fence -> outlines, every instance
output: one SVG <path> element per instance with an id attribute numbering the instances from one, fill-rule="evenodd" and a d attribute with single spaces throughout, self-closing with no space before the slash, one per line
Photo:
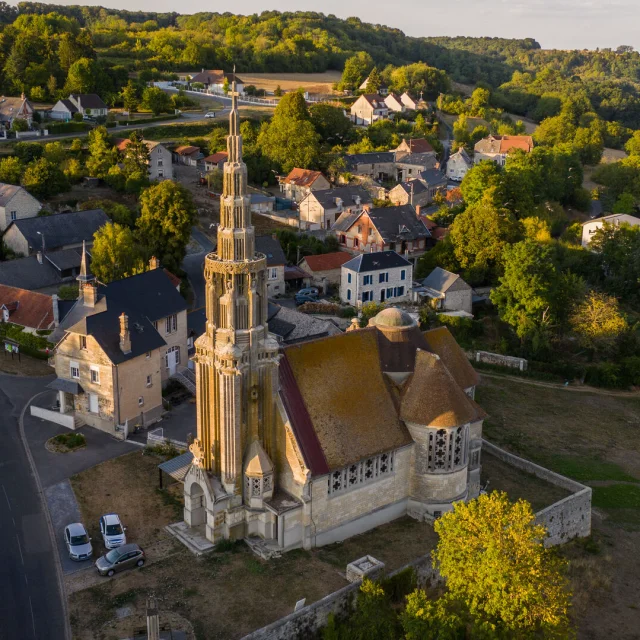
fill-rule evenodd
<path id="1" fill-rule="evenodd" d="M 519 369 L 521 371 L 526 371 L 528 367 L 528 363 L 526 359 L 522 358 L 509 356 L 483 351 L 477 351 L 475 356 L 476 362 L 482 362 L 490 364 Z"/>
<path id="2" fill-rule="evenodd" d="M 166 437 L 164 437 L 163 428 L 161 427 L 148 432 L 147 437 L 147 446 L 153 446 L 169 444 L 174 446 L 177 448 L 186 450 L 188 447 L 188 443 Z"/>

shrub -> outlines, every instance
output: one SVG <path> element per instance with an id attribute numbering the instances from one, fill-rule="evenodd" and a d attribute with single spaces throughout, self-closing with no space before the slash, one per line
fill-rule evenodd
<path id="1" fill-rule="evenodd" d="M 640 356 L 631 356 L 623 359 L 621 364 L 622 370 L 622 376 L 626 384 L 631 385 L 640 385 Z"/>
<path id="2" fill-rule="evenodd" d="M 603 362 L 587 366 L 585 378 L 585 383 L 595 386 L 614 388 L 624 388 L 625 382 L 620 365 L 609 362 Z"/>
<path id="3" fill-rule="evenodd" d="M 66 447 L 69 449 L 79 448 L 80 447 L 85 446 L 86 442 L 85 436 L 80 433 L 75 433 L 70 433 L 59 434 L 52 439 L 55 443 Z"/>
<path id="4" fill-rule="evenodd" d="M 93 127 L 88 123 L 82 122 L 61 122 L 59 123 L 47 123 L 46 128 L 50 134 L 59 134 L 79 132 L 84 132 L 89 130 Z"/>
<path id="5" fill-rule="evenodd" d="M 438 325 L 448 327 L 451 332 L 459 343 L 463 346 L 469 346 L 473 340 L 483 334 L 483 327 L 482 322 L 474 320 L 470 318 L 454 316 L 449 316 L 441 314 L 436 316 L 436 321 Z"/>
<path id="6" fill-rule="evenodd" d="M 344 318 L 352 318 L 356 316 L 357 315 L 357 311 L 354 307 L 348 306 L 349 307 L 344 307 L 340 308 L 338 315 L 339 317 Z"/>
<path id="7" fill-rule="evenodd" d="M 63 285 L 59 288 L 58 292 L 58 296 L 60 300 L 77 300 L 79 293 L 79 288 L 78 284 L 71 284 L 67 285 Z"/>
<path id="8" fill-rule="evenodd" d="M 411 566 L 391 576 L 380 581 L 380 585 L 392 602 L 397 603 L 403 602 L 405 597 L 416 589 L 417 585 L 417 579 L 415 571 Z"/>
<path id="9" fill-rule="evenodd" d="M 317 314 L 338 315 L 340 312 L 340 306 L 336 304 L 316 302 L 306 302 L 297 309 L 302 313 Z"/>

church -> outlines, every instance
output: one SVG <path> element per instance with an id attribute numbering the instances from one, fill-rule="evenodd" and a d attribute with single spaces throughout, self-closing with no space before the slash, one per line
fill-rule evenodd
<path id="1" fill-rule="evenodd" d="M 206 256 L 204 270 L 206 285 L 206 331 L 196 342 L 197 435 L 189 446 L 194 459 L 184 478 L 185 524 L 203 532 L 209 542 L 247 537 L 274 551 L 316 547 L 339 541 L 405 515 L 427 521 L 452 508 L 453 502 L 478 496 L 480 488 L 480 454 L 484 413 L 473 399 L 478 376 L 448 330 L 444 327 L 422 332 L 410 315 L 397 308 L 385 308 L 364 328 L 282 348 L 268 329 L 267 271 L 266 256 L 256 252 L 237 107 L 238 94 L 234 85 L 216 252 Z"/>

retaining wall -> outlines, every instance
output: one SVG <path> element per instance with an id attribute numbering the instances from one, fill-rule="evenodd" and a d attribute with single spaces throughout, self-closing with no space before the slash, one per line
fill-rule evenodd
<path id="1" fill-rule="evenodd" d="M 575 537 L 588 537 L 591 532 L 591 511 L 592 489 L 578 482 L 508 452 L 483 439 L 482 449 L 506 463 L 571 492 L 571 495 L 536 513 L 536 520 L 547 528 L 548 537 L 545 541 L 545 546 L 553 546 L 564 543 Z"/>
<path id="2" fill-rule="evenodd" d="M 527 359 L 509 356 L 483 351 L 477 351 L 475 355 L 475 360 L 478 362 L 484 362 L 489 364 L 518 369 L 521 371 L 527 370 L 528 364 Z"/>

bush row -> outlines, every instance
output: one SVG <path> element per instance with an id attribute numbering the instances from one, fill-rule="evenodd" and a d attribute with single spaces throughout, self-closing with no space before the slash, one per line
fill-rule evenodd
<path id="1" fill-rule="evenodd" d="M 178 114 L 167 114 L 165 115 L 155 116 L 147 118 L 140 118 L 127 120 L 125 124 L 128 125 L 133 125 L 146 124 L 154 122 L 159 122 L 169 120 L 174 120 L 182 117 Z"/>
<path id="2" fill-rule="evenodd" d="M 46 128 L 50 134 L 58 134 L 82 132 L 87 131 L 92 128 L 89 123 L 81 122 L 62 122 L 58 123 L 47 123 Z"/>

